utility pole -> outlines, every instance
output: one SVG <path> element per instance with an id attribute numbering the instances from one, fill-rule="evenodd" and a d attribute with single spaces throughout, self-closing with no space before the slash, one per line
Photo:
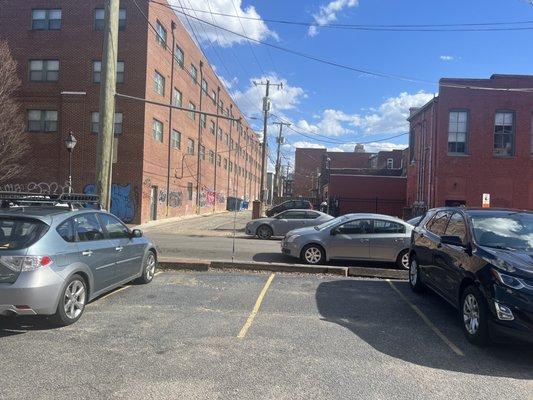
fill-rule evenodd
<path id="1" fill-rule="evenodd" d="M 264 204 L 265 200 L 264 196 L 265 194 L 265 178 L 267 162 L 266 163 L 267 153 L 267 135 L 268 115 L 270 108 L 270 101 L 269 97 L 270 89 L 270 85 L 275 86 L 279 89 L 282 89 L 283 83 L 273 84 L 267 79 L 265 83 L 261 82 L 253 82 L 255 86 L 266 86 L 266 93 L 263 99 L 264 124 L 263 127 L 263 139 L 262 154 L 261 167 L 260 190 L 260 201 L 261 205 L 260 214 L 262 214 Z"/>
<path id="2" fill-rule="evenodd" d="M 100 86 L 99 125 L 99 130 L 96 159 L 96 173 L 95 180 L 96 192 L 100 197 L 101 204 L 105 209 L 109 210 L 111 205 L 111 191 L 113 146 L 116 81 L 116 72 L 118 45 L 119 0 L 107 0 L 105 7 L 105 25 L 103 43 L 102 66 L 102 78 Z"/>
<path id="3" fill-rule="evenodd" d="M 283 142 L 282 130 L 283 126 L 290 126 L 290 123 L 280 122 L 274 122 L 274 125 L 279 125 L 279 132 L 277 140 L 277 154 L 275 167 L 274 190 L 274 196 L 277 197 L 279 196 L 280 175 L 281 157 L 281 152 L 280 154 L 281 146 Z"/>
<path id="4" fill-rule="evenodd" d="M 199 105 L 199 110 L 198 133 L 198 137 L 197 144 L 198 148 L 197 163 L 197 175 L 196 196 L 197 214 L 200 214 L 201 208 L 200 200 L 201 180 L 201 154 L 200 150 L 202 145 L 202 112 L 202 105 L 203 89 L 202 85 L 203 79 L 203 63 L 201 60 L 199 64 L 200 70 L 200 79 L 199 86 L 200 90 Z M 204 158 L 205 156 L 205 150 L 204 152 Z"/>
<path id="5" fill-rule="evenodd" d="M 171 157 L 172 128 L 172 116 L 173 108 L 169 106 L 169 132 L 168 143 L 167 166 L 167 171 L 166 194 L 166 215 L 168 218 L 169 212 L 170 190 Z M 171 22 L 172 44 L 172 54 L 171 71 L 170 100 L 169 104 L 172 105 L 173 104 L 174 84 L 175 56 L 174 52 L 175 50 L 175 33 L 176 25 L 174 21 Z"/>
<path id="6" fill-rule="evenodd" d="M 217 211 L 216 210 L 216 204 L 218 200 L 217 191 L 217 170 L 218 162 L 217 164 L 218 156 L 218 143 L 219 139 L 218 135 L 219 129 L 219 116 L 218 118 L 219 110 L 220 86 L 217 86 L 217 92 L 215 101 L 216 103 L 216 114 L 217 114 L 215 126 L 215 153 L 214 176 L 214 184 L 213 189 L 215 193 L 215 203 L 213 208 L 213 212 Z M 229 197 L 229 192 L 228 195 Z"/>

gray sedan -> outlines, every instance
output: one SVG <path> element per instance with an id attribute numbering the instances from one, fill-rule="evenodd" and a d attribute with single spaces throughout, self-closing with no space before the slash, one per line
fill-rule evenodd
<path id="1" fill-rule="evenodd" d="M 305 227 L 312 227 L 324 223 L 333 219 L 333 217 L 327 214 L 313 210 L 308 210 L 292 209 L 280 213 L 273 217 L 267 218 L 263 218 L 250 221 L 246 226 L 245 234 L 256 236 L 261 239 L 268 239 L 274 236 L 283 236 L 288 232 L 294 229 Z"/>
<path id="2" fill-rule="evenodd" d="M 399 267 L 407 269 L 409 265 L 408 251 L 409 249 L 412 226 L 401 220 L 393 217 L 377 214 L 347 214 L 317 226 L 309 228 L 296 229 L 287 233 L 281 244 L 283 254 L 300 258 L 304 262 L 310 264 L 320 264 L 333 259 L 365 260 L 389 262 L 395 262 Z"/>
<path id="3" fill-rule="evenodd" d="M 155 247 L 138 229 L 131 230 L 113 215 L 104 211 L 87 209 L 74 210 L 66 207 L 7 207 L 0 207 L 0 315 L 50 315 L 57 325 L 68 325 L 80 319 L 87 302 L 133 279 L 140 283 L 148 283 L 153 279 L 156 266 L 157 255 Z"/>

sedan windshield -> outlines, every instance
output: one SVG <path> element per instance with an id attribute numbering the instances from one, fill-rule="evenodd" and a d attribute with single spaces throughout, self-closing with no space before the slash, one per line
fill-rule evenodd
<path id="1" fill-rule="evenodd" d="M 329 228 L 347 220 L 349 218 L 346 216 L 342 216 L 333 219 L 321 224 L 314 227 L 317 230 L 321 230 Z"/>
<path id="2" fill-rule="evenodd" d="M 489 215 L 476 215 L 472 216 L 474 235 L 477 243 L 482 246 L 505 249 L 510 249 L 529 250 L 533 249 L 533 214 L 517 212 L 511 212 L 507 214 Z"/>

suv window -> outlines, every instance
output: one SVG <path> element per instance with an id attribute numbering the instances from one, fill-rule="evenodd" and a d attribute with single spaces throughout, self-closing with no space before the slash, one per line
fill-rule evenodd
<path id="1" fill-rule="evenodd" d="M 426 225 L 426 229 L 435 234 L 439 236 L 443 236 L 451 213 L 444 211 L 438 211 L 435 215 Z"/>
<path id="2" fill-rule="evenodd" d="M 35 219 L 17 218 L 2 217 L 0 220 L 0 250 L 17 250 L 26 248 L 32 245 L 46 233 L 48 226 L 44 222 Z"/>
<path id="3" fill-rule="evenodd" d="M 108 234 L 109 238 L 113 239 L 122 238 L 129 238 L 130 234 L 129 229 L 119 220 L 111 215 L 107 214 L 99 214 L 100 219 L 104 227 Z"/>
<path id="4" fill-rule="evenodd" d="M 91 241 L 100 240 L 104 239 L 104 235 L 100 224 L 95 214 L 83 214 L 75 217 L 74 220 L 75 230 L 79 241 Z"/>
<path id="5" fill-rule="evenodd" d="M 445 236 L 456 236 L 460 237 L 463 243 L 466 243 L 466 225 L 464 219 L 461 214 L 456 212 L 451 217 L 447 226 Z"/>
<path id="6" fill-rule="evenodd" d="M 396 222 L 383 220 L 374 220 L 374 229 L 373 233 L 378 234 L 390 234 L 405 233 L 405 226 L 402 224 Z"/>
<path id="7" fill-rule="evenodd" d="M 59 225 L 56 229 L 58 233 L 65 241 L 70 242 L 75 242 L 76 240 L 76 235 L 73 226 L 73 218 L 71 218 Z"/>
<path id="8" fill-rule="evenodd" d="M 343 224 L 338 227 L 337 230 L 340 234 L 365 234 L 372 233 L 372 224 L 370 220 L 354 220 Z"/>

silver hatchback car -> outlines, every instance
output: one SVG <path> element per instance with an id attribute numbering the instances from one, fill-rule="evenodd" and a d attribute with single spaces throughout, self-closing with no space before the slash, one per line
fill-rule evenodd
<path id="1" fill-rule="evenodd" d="M 281 243 L 282 253 L 288 255 L 300 258 L 303 262 L 310 264 L 320 264 L 333 259 L 366 260 L 371 261 L 394 262 L 401 268 L 408 269 L 409 265 L 408 251 L 409 251 L 411 233 L 413 226 L 397 218 L 378 214 L 347 214 L 314 227 L 298 229 L 288 232 Z"/>
<path id="2" fill-rule="evenodd" d="M 77 321 L 81 316 L 87 303 L 102 294 L 132 280 L 142 283 L 148 283 L 153 279 L 157 261 L 157 253 L 154 245 L 137 229 L 131 230 L 112 214 L 93 208 L 76 208 L 75 202 L 90 202 L 97 196 L 69 195 L 58 198 L 15 195 L 0 193 L 0 252 L 0 315 L 51 315 L 56 325 L 68 325 Z"/>

